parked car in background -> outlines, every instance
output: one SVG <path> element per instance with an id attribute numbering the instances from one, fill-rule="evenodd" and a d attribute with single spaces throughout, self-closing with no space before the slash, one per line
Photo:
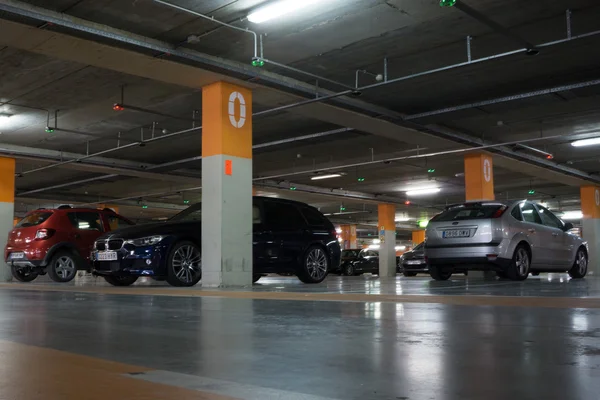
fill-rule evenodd
<path id="1" fill-rule="evenodd" d="M 406 252 L 400 256 L 399 268 L 398 272 L 401 272 L 404 276 L 409 277 L 415 276 L 419 273 L 428 273 L 427 263 L 425 260 L 424 247 L 424 243 L 420 243 L 411 250 Z"/>
<path id="2" fill-rule="evenodd" d="M 69 282 L 75 277 L 77 270 L 91 270 L 89 258 L 95 240 L 104 233 L 121 227 L 134 225 L 133 223 L 109 209 L 73 208 L 69 206 L 62 206 L 56 209 L 39 209 L 28 213 L 14 228 L 9 234 L 5 250 L 5 260 L 10 267 L 14 278 L 23 282 L 29 282 L 33 280 L 39 275 L 47 274 L 54 282 Z"/>
<path id="3" fill-rule="evenodd" d="M 502 202 L 490 202 L 469 202 L 448 207 L 429 222 L 426 232 L 425 253 L 431 277 L 437 280 L 447 280 L 453 273 L 471 270 L 494 270 L 499 276 L 517 280 L 525 280 L 529 273 L 550 272 L 568 272 L 572 278 L 582 278 L 586 275 L 588 266 L 588 244 L 580 238 L 568 232 L 574 225 L 562 221 L 546 208 L 528 201 Z"/>
<path id="4" fill-rule="evenodd" d="M 351 276 L 360 275 L 366 273 L 379 274 L 379 252 L 375 250 L 368 249 L 364 249 L 360 251 L 356 260 L 348 262 L 342 269 L 342 274 L 347 276 Z"/>
<path id="5" fill-rule="evenodd" d="M 151 276 L 159 280 L 165 280 L 173 286 L 192 286 L 198 283 L 202 278 L 201 255 L 201 204 L 195 204 L 165 222 L 138 226 L 119 230 L 103 236 L 96 241 L 93 256 L 93 273 L 103 277 L 109 283 L 116 286 L 132 285 L 140 276 Z M 305 204 L 281 199 L 253 197 L 253 279 L 256 283 L 266 273 L 294 274 L 304 283 L 317 283 L 323 281 L 331 268 L 339 266 L 341 252 L 335 229 L 331 222 L 316 209 Z"/>
<path id="6" fill-rule="evenodd" d="M 332 268 L 331 271 L 333 273 L 344 274 L 344 268 L 349 264 L 359 259 L 359 255 L 362 250 L 360 249 L 344 249 L 341 253 L 341 261 L 340 265 L 336 268 Z"/>

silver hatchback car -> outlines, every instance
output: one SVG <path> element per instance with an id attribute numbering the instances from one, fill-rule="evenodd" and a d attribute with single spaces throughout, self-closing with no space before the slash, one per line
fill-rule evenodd
<path id="1" fill-rule="evenodd" d="M 425 253 L 431 277 L 436 280 L 446 280 L 454 273 L 472 270 L 495 270 L 499 276 L 517 280 L 525 280 L 529 273 L 550 272 L 568 272 L 572 278 L 582 278 L 586 275 L 588 266 L 588 244 L 579 237 L 568 232 L 574 225 L 562 221 L 546 208 L 528 201 L 517 201 L 508 203 L 491 201 L 489 202 L 471 202 L 447 207 L 445 211 L 434 217 L 429 223 L 426 230 Z"/>

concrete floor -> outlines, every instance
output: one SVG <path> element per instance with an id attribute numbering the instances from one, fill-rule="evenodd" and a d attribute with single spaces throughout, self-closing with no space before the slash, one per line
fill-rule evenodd
<path id="1" fill-rule="evenodd" d="M 13 379 L 0 378 L 0 399 L 70 399 L 93 398 L 87 393 L 98 381 L 106 383 L 97 393 L 117 399 L 305 399 L 439 399 L 597 399 L 600 391 L 600 308 L 530 307 L 519 302 L 517 306 L 477 306 L 480 297 L 471 296 L 473 305 L 430 304 L 426 294 L 442 294 L 449 300 L 471 293 L 535 295 L 563 301 L 555 296 L 598 296 L 600 280 L 560 281 L 560 276 L 536 278 L 523 282 L 487 282 L 458 278 L 451 282 L 432 283 L 426 278 L 400 278 L 388 281 L 366 276 L 349 278 L 330 277 L 323 285 L 300 285 L 292 278 L 267 278 L 254 292 L 290 290 L 302 297 L 311 291 L 397 292 L 417 294 L 416 302 L 314 301 L 267 300 L 248 298 L 211 297 L 176 297 L 168 295 L 119 295 L 108 292 L 83 293 L 84 281 L 61 292 L 45 290 L 56 286 L 39 282 L 34 291 L 24 284 L 0 288 L 0 376 L 3 367 L 18 376 Z M 43 385 L 50 375 L 27 372 L 27 368 L 52 370 L 79 367 L 64 373 L 49 392 Z M 32 390 L 14 396 L 16 384 Z M 30 365 L 40 356 L 48 365 Z M 44 395 L 36 398 L 33 392 L 37 384 Z M 24 367 L 23 375 L 14 373 Z M 135 294 L 138 288 L 126 288 Z"/>

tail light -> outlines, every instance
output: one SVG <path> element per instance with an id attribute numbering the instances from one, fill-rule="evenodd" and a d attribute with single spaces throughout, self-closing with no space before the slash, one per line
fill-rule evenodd
<path id="1" fill-rule="evenodd" d="M 35 239 L 36 240 L 45 240 L 51 237 L 55 232 L 53 229 L 47 229 L 43 228 L 45 229 L 40 229 L 36 232 Z"/>
<path id="2" fill-rule="evenodd" d="M 507 207 L 503 205 L 497 211 L 496 210 L 492 216 L 492 218 L 500 218 L 504 213 L 507 209 Z"/>

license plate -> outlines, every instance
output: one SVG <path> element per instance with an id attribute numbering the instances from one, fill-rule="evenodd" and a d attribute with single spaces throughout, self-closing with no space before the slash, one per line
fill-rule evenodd
<path id="1" fill-rule="evenodd" d="M 117 252 L 111 251 L 108 251 L 104 252 L 97 252 L 96 255 L 96 260 L 99 261 L 114 261 L 118 260 L 118 257 Z"/>
<path id="2" fill-rule="evenodd" d="M 23 259 L 25 256 L 23 252 L 14 252 L 16 253 L 11 253 L 10 257 L 12 260 L 19 259 Z"/>
<path id="3" fill-rule="evenodd" d="M 466 229 L 462 229 L 462 230 L 457 229 L 455 230 L 447 230 L 443 232 L 443 237 L 446 238 L 456 238 L 469 237 L 470 235 L 470 230 Z"/>
<path id="4" fill-rule="evenodd" d="M 407 260 L 406 263 L 408 265 L 419 265 L 424 263 L 424 261 L 422 260 Z"/>

